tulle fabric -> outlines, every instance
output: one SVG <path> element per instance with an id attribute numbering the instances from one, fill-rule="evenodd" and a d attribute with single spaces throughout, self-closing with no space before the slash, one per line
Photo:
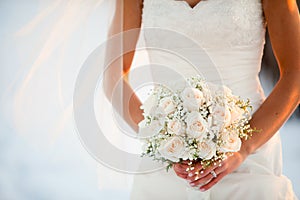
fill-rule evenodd
<path id="1" fill-rule="evenodd" d="M 17 58 L 20 64 L 14 80 L 11 81 L 11 87 L 7 89 L 4 95 L 12 99 L 6 110 L 12 117 L 14 121 L 13 127 L 26 141 L 35 146 L 47 146 L 52 147 L 64 132 L 71 132 L 77 135 L 83 146 L 99 164 L 93 169 L 98 177 L 99 189 L 128 191 L 131 186 L 132 176 L 127 174 L 127 166 L 131 155 L 139 156 L 140 142 L 132 137 L 134 131 L 117 115 L 122 116 L 122 101 L 121 97 L 122 91 L 122 82 L 114 89 L 115 99 L 114 107 L 107 97 L 103 83 L 104 74 L 112 60 L 120 56 L 119 61 L 114 63 L 115 74 L 122 78 L 123 70 L 122 64 L 123 39 L 121 35 L 123 23 L 123 2 L 116 0 L 93 0 L 89 1 L 81 0 L 57 0 L 52 2 L 39 1 L 35 17 L 25 22 L 15 34 L 15 39 L 18 46 L 16 47 L 20 53 Z M 84 107 L 84 101 L 91 96 L 90 107 Z M 95 128 L 84 129 L 90 121 L 94 122 Z M 80 115 L 91 108 L 93 112 L 86 115 Z M 131 137 L 125 134 L 124 129 L 131 132 Z M 113 35 L 117 35 L 111 42 L 107 42 Z M 112 148 L 115 153 L 108 151 L 107 147 Z M 95 84 L 90 86 L 90 79 Z M 86 81 L 86 77 L 91 78 Z M 102 131 L 97 133 L 98 129 Z M 97 141 L 94 145 L 93 141 Z"/>

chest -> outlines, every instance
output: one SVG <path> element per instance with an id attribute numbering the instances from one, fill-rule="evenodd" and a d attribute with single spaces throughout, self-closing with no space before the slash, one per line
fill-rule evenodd
<path id="1" fill-rule="evenodd" d="M 194 0 L 144 0 L 143 17 L 143 27 L 159 27 L 174 30 L 185 34 L 192 38 L 202 42 L 210 41 L 210 45 L 214 45 L 222 41 L 222 43 L 247 43 L 260 42 L 265 27 L 265 23 L 263 15 L 261 0 Z"/>

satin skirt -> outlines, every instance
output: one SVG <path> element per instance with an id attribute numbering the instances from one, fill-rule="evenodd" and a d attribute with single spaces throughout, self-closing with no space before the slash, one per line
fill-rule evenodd
<path id="1" fill-rule="evenodd" d="M 132 200 L 151 200 L 155 199 L 160 200 L 170 199 L 175 200 L 223 200 L 227 199 L 236 200 L 252 200 L 256 199 L 263 200 L 293 200 L 297 199 L 293 191 L 292 184 L 288 178 L 282 175 L 282 165 L 281 142 L 279 133 L 276 133 L 268 142 L 248 157 L 238 169 L 232 173 L 226 176 L 218 183 L 208 191 L 204 192 L 190 188 L 185 180 L 177 176 L 173 170 L 166 172 L 166 170 L 161 170 L 157 172 L 149 174 L 137 175 L 135 176 L 130 198 Z"/>

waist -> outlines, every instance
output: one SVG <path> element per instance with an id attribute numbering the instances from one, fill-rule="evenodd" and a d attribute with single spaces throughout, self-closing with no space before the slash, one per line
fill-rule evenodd
<path id="1" fill-rule="evenodd" d="M 244 99 L 250 99 L 255 111 L 260 106 L 264 99 L 264 94 L 258 76 L 260 69 L 260 58 L 256 55 L 252 54 L 248 51 L 241 51 L 235 48 L 228 51 L 213 49 L 206 50 L 202 49 L 186 48 L 178 48 L 171 50 L 153 49 L 149 48 L 148 52 L 151 70 L 153 76 L 154 82 L 172 85 L 177 82 L 183 81 L 187 78 L 192 76 L 199 75 L 209 82 L 222 85 L 225 85 L 231 89 L 235 95 L 237 95 Z"/>

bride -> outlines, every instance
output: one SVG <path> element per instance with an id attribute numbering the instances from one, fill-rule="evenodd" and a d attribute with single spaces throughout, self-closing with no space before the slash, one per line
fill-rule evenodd
<path id="1" fill-rule="evenodd" d="M 125 35 L 123 46 L 127 51 L 122 58 L 123 75 L 127 76 L 130 71 L 135 51 L 134 51 L 139 35 L 143 32 L 150 62 L 150 68 L 155 81 L 171 85 L 177 78 L 175 74 L 186 77 L 196 74 L 204 76 L 208 81 L 225 84 L 236 94 L 244 98 L 249 98 L 253 106 L 253 113 L 250 125 L 262 131 L 247 141 L 243 141 L 240 151 L 233 154 L 219 164 L 203 169 L 200 163 L 195 163 L 192 168 L 187 163 L 175 164 L 169 173 L 162 170 L 135 176 L 131 198 L 136 199 L 260 199 L 297 199 L 293 191 L 291 183 L 282 173 L 281 148 L 280 137 L 278 131 L 300 102 L 300 29 L 298 8 L 295 0 L 157 0 L 125 0 L 115 6 L 116 11 L 110 31 L 111 36 L 134 29 L 130 36 Z M 266 27 L 268 28 L 274 52 L 280 68 L 280 79 L 269 96 L 265 99 L 258 77 L 264 45 L 264 40 Z M 143 119 L 140 100 L 124 78 L 123 102 L 129 102 L 122 117 L 137 131 L 137 124 Z M 111 99 L 113 95 L 112 91 L 121 75 L 116 73 L 112 66 L 105 73 L 105 89 L 107 97 Z M 191 190 L 188 184 L 196 189 Z"/>

